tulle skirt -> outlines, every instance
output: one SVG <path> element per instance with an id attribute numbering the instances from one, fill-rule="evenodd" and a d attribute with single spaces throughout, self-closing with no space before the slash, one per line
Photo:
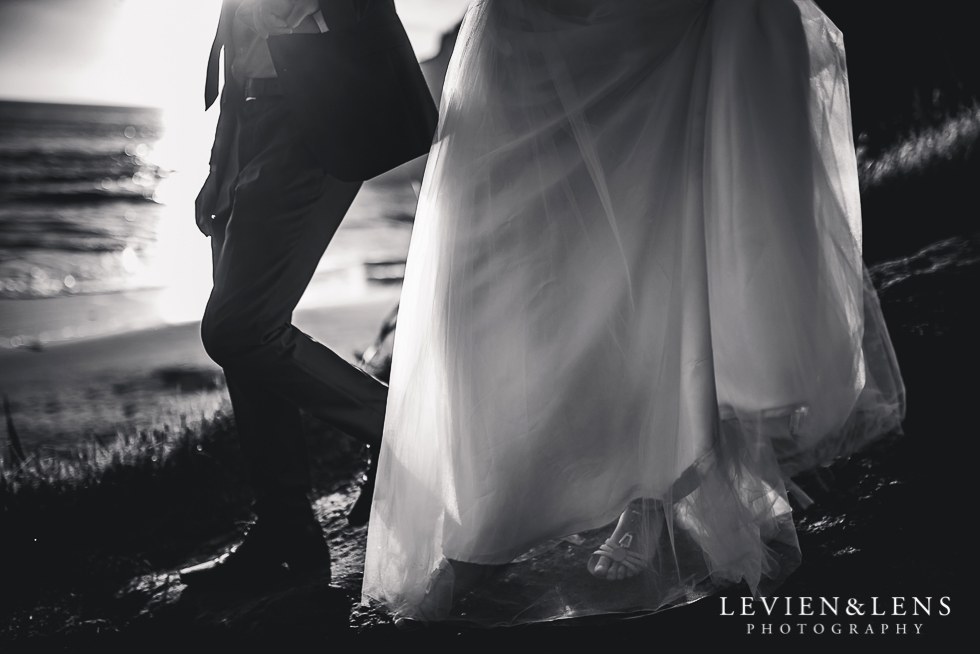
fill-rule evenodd
<path id="1" fill-rule="evenodd" d="M 901 424 L 905 391 L 875 295 L 861 258 L 861 217 L 842 36 L 810 0 L 477 0 L 466 14 L 447 77 L 437 135 L 426 169 L 408 262 L 395 343 L 385 430 L 365 561 L 364 599 L 383 602 L 396 616 L 503 624 L 604 613 L 652 610 L 696 598 L 718 584 L 744 581 L 753 593 L 766 594 L 799 564 L 799 551 L 786 490 L 790 476 L 853 451 Z M 590 577 L 585 563 L 630 502 L 644 498 L 645 517 L 635 537 L 646 562 L 640 575 L 617 583 Z M 494 575 L 466 597 L 452 597 L 453 573 L 446 560 L 498 566 Z"/>

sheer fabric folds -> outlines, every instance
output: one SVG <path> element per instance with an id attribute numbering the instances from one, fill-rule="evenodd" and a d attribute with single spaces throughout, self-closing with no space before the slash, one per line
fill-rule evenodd
<path id="1" fill-rule="evenodd" d="M 879 307 L 861 258 L 861 217 L 842 38 L 835 26 L 809 0 L 476 0 L 465 18 L 447 78 L 437 135 L 426 170 L 406 273 L 394 353 L 386 427 L 365 562 L 364 597 L 382 602 L 397 616 L 504 624 L 604 613 L 652 610 L 696 598 L 717 583 L 745 581 L 755 593 L 765 594 L 798 565 L 799 551 L 786 492 L 788 476 L 844 455 L 899 425 L 904 412 L 904 389 Z M 630 502 L 642 499 L 642 518 L 632 545 L 648 562 L 639 576 L 617 582 L 595 579 L 585 565 Z M 450 559 L 487 565 L 494 574 L 453 605 Z"/>

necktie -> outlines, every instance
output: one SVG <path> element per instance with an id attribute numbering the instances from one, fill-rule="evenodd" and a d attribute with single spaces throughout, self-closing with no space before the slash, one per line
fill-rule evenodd
<path id="1" fill-rule="evenodd" d="M 208 62 L 205 87 L 205 109 L 209 109 L 218 96 L 220 53 L 223 46 L 231 42 L 231 24 L 241 0 L 225 0 L 222 6 L 215 38 L 212 45 Z"/>

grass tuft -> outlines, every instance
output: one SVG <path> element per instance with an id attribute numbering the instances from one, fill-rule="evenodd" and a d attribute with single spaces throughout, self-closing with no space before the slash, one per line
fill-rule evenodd
<path id="1" fill-rule="evenodd" d="M 912 133 L 875 157 L 868 157 L 866 148 L 859 146 L 857 150 L 860 182 L 862 190 L 877 186 L 894 179 L 922 173 L 940 164 L 966 160 L 971 156 L 973 148 L 980 139 L 980 105 L 975 104 L 971 107 L 963 109 L 959 114 L 948 119 L 938 126 L 926 128 Z"/>

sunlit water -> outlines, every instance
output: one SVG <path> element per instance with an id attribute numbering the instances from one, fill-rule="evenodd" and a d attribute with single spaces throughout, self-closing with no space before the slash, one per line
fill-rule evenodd
<path id="1" fill-rule="evenodd" d="M 213 136 L 215 114 L 196 111 L 108 108 L 2 102 L 0 106 L 0 347 L 37 347 L 55 341 L 103 335 L 200 319 L 211 287 L 210 241 L 195 228 L 192 203 L 207 173 L 208 150 Z M 397 280 L 407 252 L 416 197 L 408 177 L 396 175 L 365 185 L 324 257 L 300 308 L 370 300 L 378 277 Z"/>

